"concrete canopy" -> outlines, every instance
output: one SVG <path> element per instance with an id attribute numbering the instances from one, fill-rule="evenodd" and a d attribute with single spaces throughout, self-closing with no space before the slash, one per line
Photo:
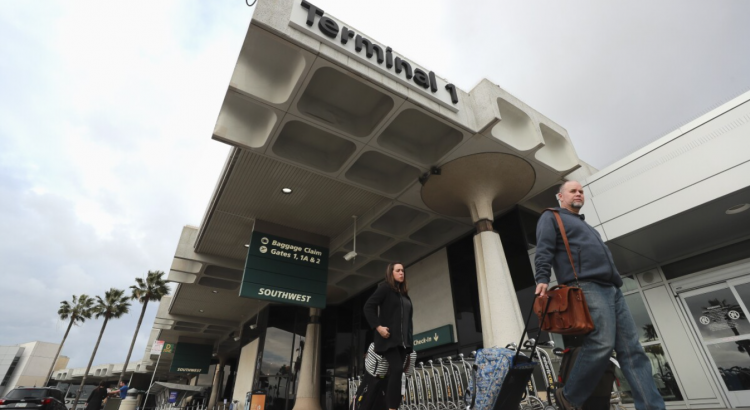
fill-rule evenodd
<path id="1" fill-rule="evenodd" d="M 469 92 L 453 88 L 454 101 L 449 82 L 371 38 L 341 41 L 342 28 L 367 37 L 325 13 L 339 27 L 338 38 L 320 30 L 320 24 L 306 24 L 309 12 L 299 1 L 258 2 L 214 129 L 213 138 L 233 146 L 200 227 L 184 228 L 168 280 L 180 284 L 168 309 L 157 316 L 160 338 L 200 338 L 217 344 L 239 330 L 239 326 L 266 304 L 236 297 L 254 221 L 260 220 L 329 238 L 328 304 L 338 304 L 382 279 L 386 263 L 397 258 L 408 265 L 474 229 L 468 216 L 453 216 L 437 213 L 423 201 L 419 177 L 435 168 L 474 154 L 495 153 L 520 159 L 529 180 L 515 198 L 496 213 L 525 202 L 536 208 L 532 199 L 582 167 L 565 129 L 485 79 Z M 352 249 L 352 215 L 357 215 L 357 257 L 349 263 L 341 257 Z M 389 61 L 379 61 L 380 52 L 386 52 L 409 65 L 409 69 L 388 67 Z M 228 325 L 211 333 L 207 326 L 216 320 Z M 431 86 L 419 86 L 419 75 L 429 73 Z M 204 326 L 182 326 L 178 322 L 193 322 Z M 291 188 L 292 194 L 282 194 L 282 188 Z"/>

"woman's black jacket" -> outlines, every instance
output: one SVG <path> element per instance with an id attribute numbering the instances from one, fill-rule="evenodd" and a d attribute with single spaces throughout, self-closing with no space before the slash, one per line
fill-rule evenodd
<path id="1" fill-rule="evenodd" d="M 103 387 L 96 387 L 91 393 L 89 397 L 86 401 L 87 405 L 85 410 L 98 410 L 102 408 L 102 402 L 107 396 L 107 389 Z"/>
<path id="2" fill-rule="evenodd" d="M 404 346 L 408 352 L 412 352 L 413 332 L 412 320 L 414 307 L 410 308 L 408 317 L 402 319 L 403 313 L 403 308 L 401 298 L 399 293 L 392 289 L 388 283 L 382 282 L 377 288 L 373 294 L 367 301 L 364 306 L 364 314 L 370 326 L 373 330 L 379 326 L 383 326 L 389 328 L 390 337 L 387 339 L 383 338 L 377 331 L 374 331 L 374 337 L 375 351 L 381 353 L 391 348 L 399 346 Z M 407 320 L 406 326 L 407 332 L 403 334 L 402 320 Z M 403 296 L 407 298 L 411 301 L 407 294 Z M 378 307 L 380 307 L 380 313 L 378 316 Z"/>

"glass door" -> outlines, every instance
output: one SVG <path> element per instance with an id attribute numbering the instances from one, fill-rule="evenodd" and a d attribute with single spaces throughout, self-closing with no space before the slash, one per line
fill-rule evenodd
<path id="1" fill-rule="evenodd" d="M 750 406 L 750 325 L 747 308 L 750 304 L 750 278 L 746 277 L 686 292 L 680 295 L 693 324 L 710 359 L 712 366 L 721 380 L 723 387 L 732 407 L 743 407 Z"/>

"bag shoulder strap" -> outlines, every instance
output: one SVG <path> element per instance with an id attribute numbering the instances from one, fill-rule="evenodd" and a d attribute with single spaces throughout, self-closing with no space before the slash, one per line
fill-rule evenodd
<path id="1" fill-rule="evenodd" d="M 567 252 L 576 281 L 577 286 L 580 287 L 572 254 L 566 232 L 565 228 L 558 210 L 553 208 L 548 208 L 544 211 L 550 211 L 554 214 Z"/>

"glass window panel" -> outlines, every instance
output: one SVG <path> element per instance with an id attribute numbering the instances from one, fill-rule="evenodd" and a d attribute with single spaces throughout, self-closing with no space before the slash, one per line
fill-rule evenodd
<path id="1" fill-rule="evenodd" d="M 745 314 L 738 304 L 736 298 L 729 288 L 724 288 L 685 298 L 692 317 L 704 340 L 708 342 L 718 339 L 746 334 L 750 333 L 750 325 Z"/>
<path id="2" fill-rule="evenodd" d="M 682 401 L 683 397 L 679 388 L 670 364 L 665 355 L 661 344 L 654 345 L 643 347 L 651 363 L 653 378 L 658 390 L 665 401 Z M 622 399 L 624 403 L 633 403 L 631 387 L 621 370 L 622 369 L 616 368 L 616 377 L 619 383 L 619 389 L 622 394 Z"/>
<path id="3" fill-rule="evenodd" d="M 713 359 L 726 386 L 729 391 L 750 390 L 750 340 L 740 340 L 740 341 L 720 343 L 709 345 L 708 349 Z"/>
<path id="4" fill-rule="evenodd" d="M 639 341 L 642 343 L 655 341 L 659 339 L 656 331 L 649 316 L 642 297 L 640 293 L 637 293 L 625 296 L 625 300 L 628 306 L 636 325 L 636 328 L 639 329 Z"/>
<path id="5" fill-rule="evenodd" d="M 620 290 L 624 293 L 635 290 L 639 289 L 637 281 L 633 276 L 624 276 L 626 277 L 622 277 L 623 285 Z"/>
<path id="6" fill-rule="evenodd" d="M 274 375 L 289 374 L 289 366 L 292 353 L 293 333 L 273 327 L 269 327 L 267 330 L 261 366 L 261 375 Z"/>
<path id="7" fill-rule="evenodd" d="M 736 290 L 745 306 L 746 307 L 750 308 L 750 283 L 746 283 L 741 285 L 735 286 L 735 291 Z"/>

